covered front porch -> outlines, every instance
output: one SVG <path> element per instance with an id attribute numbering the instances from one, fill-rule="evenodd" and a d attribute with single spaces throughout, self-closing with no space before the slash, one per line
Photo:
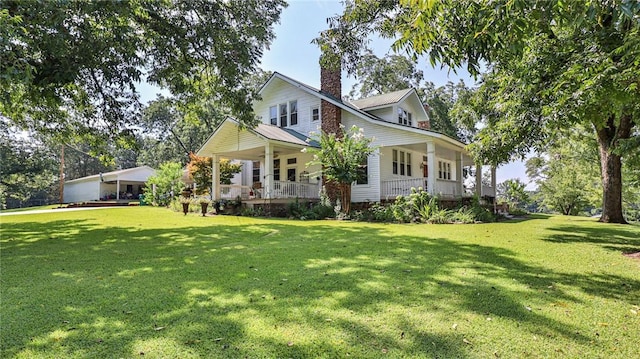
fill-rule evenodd
<path id="1" fill-rule="evenodd" d="M 421 188 L 440 198 L 447 199 L 470 197 L 476 195 L 480 197 L 495 197 L 495 168 L 488 169 L 474 163 L 473 159 L 465 151 L 442 142 L 426 141 L 427 142 L 384 147 L 380 151 L 380 200 L 391 200 L 398 196 L 405 196 L 411 193 L 412 188 L 416 189 Z M 490 183 L 482 183 L 482 175 L 488 171 L 492 174 Z"/>
<path id="2" fill-rule="evenodd" d="M 239 198 L 244 201 L 260 201 L 278 199 L 318 199 L 321 187 L 320 166 L 307 168 L 306 163 L 312 159 L 312 155 L 302 152 L 303 148 L 318 146 L 315 142 L 310 140 L 305 136 L 292 130 L 264 124 L 260 124 L 252 129 L 241 129 L 235 120 L 228 119 L 218 128 L 197 155 L 211 157 L 213 161 L 212 182 L 211 194 L 213 200 L 234 200 Z M 220 184 L 220 162 L 223 159 L 243 161 L 242 172 L 236 176 L 230 185 Z"/>

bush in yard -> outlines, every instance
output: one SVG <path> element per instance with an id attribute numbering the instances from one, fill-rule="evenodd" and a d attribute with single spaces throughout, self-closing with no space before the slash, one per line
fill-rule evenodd
<path id="1" fill-rule="evenodd" d="M 337 134 L 322 132 L 317 140 L 320 144 L 320 148 L 315 148 L 309 147 L 302 150 L 313 154 L 313 160 L 306 164 L 307 166 L 316 165 L 321 165 L 323 174 L 328 181 L 337 183 L 340 188 L 341 196 L 340 200 L 341 204 L 340 210 L 347 214 L 350 212 L 351 196 L 351 186 L 353 183 L 363 179 L 366 175 L 368 157 L 377 149 L 371 146 L 373 138 L 365 138 L 363 129 L 354 126 L 347 132 L 341 126 L 341 132 Z"/>
<path id="2" fill-rule="evenodd" d="M 208 193 L 212 186 L 212 171 L 213 163 L 211 157 L 204 157 L 189 153 L 190 161 L 187 166 L 188 170 L 196 185 L 196 194 L 204 194 Z M 235 174 L 240 173 L 242 169 L 242 165 L 238 163 L 234 163 L 225 159 L 219 161 L 220 173 L 220 184 L 230 185 L 232 179 Z"/>
<path id="3" fill-rule="evenodd" d="M 476 221 L 476 217 L 472 209 L 464 207 L 457 209 L 457 211 L 453 211 L 451 214 L 451 218 L 453 223 L 469 224 L 477 222 Z"/>
<path id="4" fill-rule="evenodd" d="M 145 191 L 146 195 L 147 196 L 151 195 L 153 205 L 168 206 L 171 202 L 181 191 L 184 187 L 184 184 L 181 179 L 183 174 L 182 164 L 175 162 L 164 162 L 160 167 L 156 173 L 147 180 Z M 155 184 L 155 192 L 153 188 Z M 145 196 L 145 200 L 149 199 Z"/>
<path id="5" fill-rule="evenodd" d="M 359 221 L 376 222 L 395 222 L 395 216 L 393 211 L 392 206 L 386 206 L 379 203 L 375 203 L 370 206 L 364 210 L 358 211 L 354 214 L 354 219 Z"/>
<path id="6" fill-rule="evenodd" d="M 445 209 L 436 209 L 436 210 L 432 212 L 430 217 L 426 220 L 427 223 L 436 224 L 444 224 L 453 223 L 453 212 L 449 210 Z"/>

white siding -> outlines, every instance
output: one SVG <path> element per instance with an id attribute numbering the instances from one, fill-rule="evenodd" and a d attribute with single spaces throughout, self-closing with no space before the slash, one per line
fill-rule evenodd
<path id="1" fill-rule="evenodd" d="M 95 179 L 90 181 L 69 183 L 64 185 L 64 202 L 68 203 L 99 200 L 100 194 L 100 184 L 99 179 Z"/>
<path id="2" fill-rule="evenodd" d="M 391 128 L 383 124 L 372 123 L 361 118 L 343 111 L 342 118 L 344 126 L 349 128 L 353 125 L 364 128 L 365 136 L 375 138 L 373 145 L 380 146 L 380 154 L 377 158 L 375 169 L 370 158 L 370 174 L 375 170 L 376 181 L 371 175 L 368 188 L 359 188 L 353 185 L 352 194 L 354 202 L 371 200 L 372 201 L 380 201 L 381 181 L 398 180 L 416 178 L 423 178 L 423 173 L 420 167 L 423 157 L 426 153 L 426 141 L 431 140 L 436 141 L 436 168 L 430 169 L 430 173 L 435 173 L 437 179 L 437 161 L 443 159 L 452 162 L 452 179 L 457 178 L 455 163 L 456 153 L 463 150 L 462 148 L 456 149 L 451 145 L 436 138 L 429 138 L 428 133 L 419 134 L 400 129 Z M 392 170 L 392 149 L 411 153 L 412 176 L 393 175 Z M 455 181 L 442 181 L 442 192 L 448 191 L 450 187 L 455 185 Z"/>
<path id="3" fill-rule="evenodd" d="M 397 122 L 397 108 L 400 107 L 412 114 L 413 127 L 417 127 L 416 122 L 419 121 L 424 121 L 428 119 L 426 115 L 422 104 L 416 96 L 409 96 L 404 100 L 397 104 L 394 113 L 396 119 L 391 122 Z"/>
<path id="4" fill-rule="evenodd" d="M 397 112 L 395 111 L 393 106 L 383 108 L 370 111 L 366 111 L 371 114 L 387 121 L 397 123 Z"/>
<path id="5" fill-rule="evenodd" d="M 380 201 L 380 166 L 381 156 L 377 153 L 373 153 L 368 160 L 368 184 L 356 185 L 358 184 L 352 185 L 352 202 L 376 202 Z"/>
<path id="6" fill-rule="evenodd" d="M 262 100 L 255 103 L 253 107 L 256 115 L 260 117 L 261 123 L 270 124 L 270 120 L 269 107 L 276 106 L 293 100 L 297 100 L 298 114 L 298 124 L 286 127 L 301 133 L 307 135 L 312 131 L 317 131 L 320 125 L 320 121 L 311 121 L 311 107 L 320 107 L 320 99 L 316 96 L 310 94 L 278 78 L 274 78 L 271 84 L 262 91 Z"/>

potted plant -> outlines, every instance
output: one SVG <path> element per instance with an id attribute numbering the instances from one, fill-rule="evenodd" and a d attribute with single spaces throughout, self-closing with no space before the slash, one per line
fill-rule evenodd
<path id="1" fill-rule="evenodd" d="M 205 216 L 207 212 L 208 207 L 211 202 L 211 201 L 208 196 L 200 196 L 197 201 L 201 206 L 202 217 L 203 216 Z"/>
<path id="2" fill-rule="evenodd" d="M 189 209 L 189 205 L 190 205 L 192 200 L 191 199 L 190 197 L 182 196 L 181 197 L 180 195 L 179 200 L 182 205 L 184 215 L 186 215 L 188 213 Z"/>
<path id="3" fill-rule="evenodd" d="M 192 192 L 191 188 L 187 187 L 186 187 L 182 190 L 181 195 L 184 197 L 190 197 L 192 193 Z"/>

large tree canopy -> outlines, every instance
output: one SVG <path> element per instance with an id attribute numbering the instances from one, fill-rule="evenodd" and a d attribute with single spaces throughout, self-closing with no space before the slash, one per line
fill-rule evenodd
<path id="1" fill-rule="evenodd" d="M 205 100 L 218 102 L 245 124 L 255 123 L 250 101 L 256 93 L 254 88 L 246 86 L 242 81 L 254 71 L 264 49 L 274 38 L 273 25 L 277 22 L 285 4 L 284 0 L 268 1 L 257 0 L 221 1 L 140 0 L 133 1 L 1 1 L 0 6 L 0 113 L 21 127 L 41 132 L 52 132 L 64 138 L 80 135 L 85 138 L 108 139 L 130 134 L 130 126 L 137 116 L 141 107 L 136 87 L 141 80 L 168 89 L 185 108 L 201 104 Z"/>
<path id="2" fill-rule="evenodd" d="M 593 130 L 599 146 L 603 187 L 603 213 L 601 221 L 625 223 L 621 204 L 622 182 L 621 169 L 622 158 L 638 154 L 640 113 L 640 24 L 640 2 L 629 0 L 611 2 L 546 0 L 540 1 L 465 1 L 449 0 L 389 2 L 391 1 L 357 1 L 348 5 L 344 14 L 333 19 L 331 23 L 335 29 L 325 35 L 343 34 L 349 28 L 353 34 L 362 35 L 375 31 L 385 36 L 396 38 L 395 49 L 404 49 L 415 55 L 427 55 L 433 63 L 441 63 L 455 69 L 465 65 L 472 74 L 479 75 L 484 63 L 488 72 L 468 114 L 472 117 L 486 122 L 472 149 L 478 160 L 499 164 L 534 150 L 543 150 L 557 128 L 570 128 L 577 124 L 588 124 Z M 348 69 L 352 60 L 357 59 L 358 41 L 342 36 L 321 41 L 321 45 L 344 49 Z"/>

